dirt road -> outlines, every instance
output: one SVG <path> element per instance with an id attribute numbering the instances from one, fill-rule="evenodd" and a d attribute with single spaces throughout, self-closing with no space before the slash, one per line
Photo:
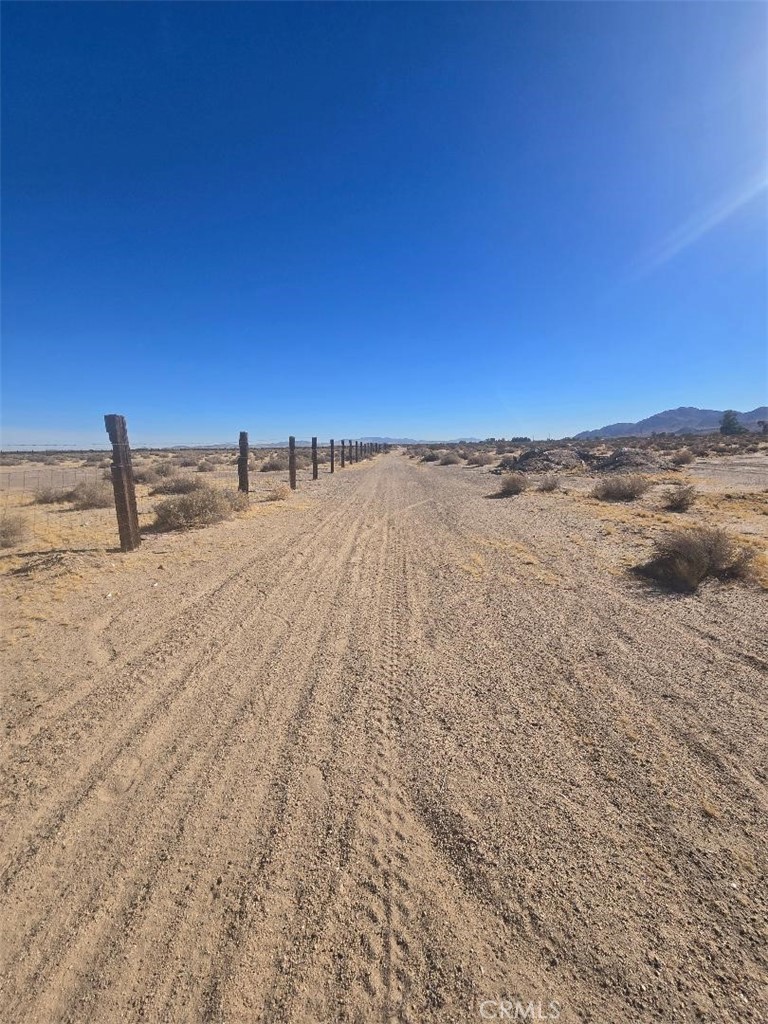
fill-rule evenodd
<path id="1" fill-rule="evenodd" d="M 2 854 L 4 916 L 1 1003 L 11 1024 L 174 1022 L 474 1021 L 513 1018 L 516 1004 L 561 1021 L 764 1020 L 765 857 L 765 644 L 760 632 L 761 594 L 737 586 L 705 588 L 697 597 L 662 596 L 624 574 L 623 563 L 644 541 L 630 529 L 616 535 L 571 494 L 528 494 L 506 501 L 487 500 L 493 479 L 480 470 L 418 465 L 394 453 L 307 486 L 287 505 L 195 534 L 150 538 L 136 556 L 106 556 L 59 602 L 5 650 Z M 47 580 L 31 576 L 27 585 L 42 596 Z"/>

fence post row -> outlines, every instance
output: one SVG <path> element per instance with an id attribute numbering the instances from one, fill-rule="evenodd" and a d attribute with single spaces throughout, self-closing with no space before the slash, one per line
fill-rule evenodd
<path id="1" fill-rule="evenodd" d="M 335 458 L 334 439 L 330 439 L 330 473 L 334 474 L 335 468 Z"/>
<path id="2" fill-rule="evenodd" d="M 239 454 L 237 462 L 238 472 L 238 491 L 245 493 L 249 493 L 249 487 L 248 465 L 249 453 L 249 444 L 247 432 L 241 431 L 239 435 Z"/>
<path id="3" fill-rule="evenodd" d="M 290 489 L 295 490 L 296 488 L 296 461 L 295 440 L 295 436 L 289 436 L 289 481 Z"/>
<path id="4" fill-rule="evenodd" d="M 312 472 L 313 481 L 318 479 L 318 467 L 317 444 L 317 437 L 312 437 L 311 442 Z"/>
<path id="5" fill-rule="evenodd" d="M 131 456 L 125 419 L 122 415 L 108 414 L 104 416 L 106 430 L 113 448 L 111 471 L 121 549 L 124 553 L 137 549 L 141 542 Z"/>

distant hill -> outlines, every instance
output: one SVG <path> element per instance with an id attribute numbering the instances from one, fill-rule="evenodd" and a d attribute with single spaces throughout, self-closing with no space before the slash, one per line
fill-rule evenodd
<path id="1" fill-rule="evenodd" d="M 692 407 L 679 407 L 679 408 L 658 413 L 635 423 L 627 422 L 610 424 L 597 429 L 584 431 L 575 435 L 576 440 L 603 437 L 649 436 L 654 433 L 667 433 L 678 434 L 715 432 L 719 429 L 723 411 L 703 409 Z M 758 431 L 757 420 L 768 420 L 768 407 L 759 407 L 751 411 L 737 414 L 739 422 L 748 429 Z"/>

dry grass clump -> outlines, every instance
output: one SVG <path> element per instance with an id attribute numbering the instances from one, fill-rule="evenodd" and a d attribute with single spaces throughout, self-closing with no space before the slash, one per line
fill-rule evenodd
<path id="1" fill-rule="evenodd" d="M 681 484 L 670 488 L 663 492 L 662 498 L 664 508 L 669 511 L 678 512 L 684 512 L 691 508 L 695 501 L 698 493 L 696 489 L 693 485 Z"/>
<path id="2" fill-rule="evenodd" d="M 29 528 L 29 519 L 24 513 L 18 512 L 9 512 L 0 518 L 0 548 L 7 548 L 15 546 L 22 542 L 27 535 Z"/>
<path id="3" fill-rule="evenodd" d="M 517 456 L 508 454 L 501 458 L 499 463 L 499 467 L 503 472 L 512 471 L 517 463 Z"/>
<path id="4" fill-rule="evenodd" d="M 695 457 L 691 451 L 687 449 L 683 449 L 672 453 L 670 460 L 674 466 L 682 466 L 691 464 L 694 460 Z"/>
<path id="5" fill-rule="evenodd" d="M 50 504 L 63 503 L 69 500 L 67 492 L 62 489 L 51 486 L 45 486 L 36 492 L 34 500 L 36 504 Z"/>
<path id="6" fill-rule="evenodd" d="M 517 495 L 526 490 L 529 486 L 528 478 L 524 474 L 517 472 L 510 472 L 502 475 L 499 489 L 497 493 L 497 497 L 505 497 Z"/>
<path id="7" fill-rule="evenodd" d="M 95 481 L 91 482 L 81 482 L 66 494 L 66 500 L 71 501 L 77 510 L 84 510 L 111 507 L 114 503 L 114 494 L 112 486 L 105 481 Z"/>
<path id="8" fill-rule="evenodd" d="M 153 468 L 155 473 L 158 477 L 165 478 L 169 477 L 178 473 L 178 466 L 172 461 L 158 462 Z"/>
<path id="9" fill-rule="evenodd" d="M 421 461 L 426 463 L 437 462 L 440 460 L 440 456 L 437 452 L 433 451 L 426 451 L 421 457 Z"/>
<path id="10" fill-rule="evenodd" d="M 447 452 L 439 459 L 439 465 L 443 466 L 460 464 L 462 460 L 458 454 L 454 452 Z"/>
<path id="11" fill-rule="evenodd" d="M 150 492 L 151 495 L 169 495 L 188 494 L 203 487 L 208 486 L 205 481 L 201 480 L 198 477 L 186 476 L 172 476 L 159 481 Z"/>
<path id="12" fill-rule="evenodd" d="M 214 472 L 215 466 L 211 463 L 205 460 L 201 460 L 197 465 L 197 470 L 201 473 Z"/>
<path id="13" fill-rule="evenodd" d="M 134 483 L 139 485 L 143 484 L 152 485 L 156 484 L 160 478 L 154 468 L 145 466 L 133 467 L 133 475 Z"/>
<path id="14" fill-rule="evenodd" d="M 538 488 L 539 491 L 550 492 L 560 489 L 561 485 L 560 478 L 554 473 L 549 473 L 544 475 L 539 483 Z"/>
<path id="15" fill-rule="evenodd" d="M 471 466 L 484 466 L 492 464 L 496 461 L 496 456 L 489 452 L 476 452 L 471 454 L 467 458 L 467 464 Z"/>
<path id="16" fill-rule="evenodd" d="M 155 511 L 157 528 L 164 531 L 182 529 L 186 529 L 214 524 L 228 518 L 236 512 L 241 511 L 248 507 L 248 495 L 241 492 L 215 489 L 203 484 L 189 493 L 167 498 L 156 506 Z"/>
<path id="17" fill-rule="evenodd" d="M 698 527 L 682 531 L 666 533 L 655 540 L 655 550 L 651 560 L 635 569 L 638 573 L 676 591 L 694 593 L 705 578 L 712 577 L 719 579 L 748 579 L 752 574 L 755 552 L 742 546 L 721 528 Z"/>
<path id="18" fill-rule="evenodd" d="M 643 474 L 623 473 L 602 477 L 595 485 L 592 491 L 592 496 L 603 501 L 633 501 L 645 494 L 650 486 L 650 481 Z"/>
<path id="19" fill-rule="evenodd" d="M 263 462 L 260 468 L 260 472 L 268 472 L 284 470 L 288 469 L 288 455 L 271 455 Z"/>
<path id="20" fill-rule="evenodd" d="M 274 502 L 287 500 L 291 492 L 290 486 L 286 483 L 278 483 L 269 490 L 265 496 L 265 501 Z"/>

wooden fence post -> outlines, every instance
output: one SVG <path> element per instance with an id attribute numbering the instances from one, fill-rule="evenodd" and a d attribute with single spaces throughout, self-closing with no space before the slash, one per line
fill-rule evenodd
<path id="1" fill-rule="evenodd" d="M 335 456 L 334 439 L 330 439 L 330 473 L 334 473 L 335 469 Z"/>
<path id="2" fill-rule="evenodd" d="M 340 465 L 342 469 L 345 468 L 345 441 L 342 437 L 341 442 L 341 461 Z"/>
<path id="3" fill-rule="evenodd" d="M 359 462 L 359 441 L 355 440 L 355 455 L 354 459 L 355 463 Z"/>
<path id="4" fill-rule="evenodd" d="M 318 474 L 317 437 L 312 437 L 311 442 L 312 466 L 312 476 L 313 480 L 318 480 Z"/>
<path id="5" fill-rule="evenodd" d="M 105 426 L 113 447 L 111 471 L 121 550 L 125 552 L 137 549 L 141 542 L 130 448 L 128 438 L 125 418 L 121 415 L 109 414 L 104 416 Z"/>
<path id="6" fill-rule="evenodd" d="M 241 431 L 239 435 L 239 456 L 237 461 L 238 471 L 238 490 L 245 493 L 249 492 L 248 460 L 249 458 L 249 444 L 247 432 Z"/>
<path id="7" fill-rule="evenodd" d="M 296 488 L 296 461 L 295 440 L 295 436 L 289 436 L 289 479 L 290 489 L 295 490 Z"/>

